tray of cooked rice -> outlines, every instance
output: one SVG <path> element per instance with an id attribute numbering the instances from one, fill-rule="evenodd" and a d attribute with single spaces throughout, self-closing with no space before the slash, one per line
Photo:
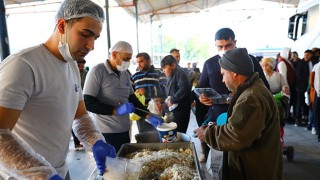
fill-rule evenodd
<path id="1" fill-rule="evenodd" d="M 152 179 L 157 180 L 200 180 L 204 178 L 200 170 L 200 165 L 198 160 L 196 151 L 195 146 L 193 142 L 173 142 L 171 143 L 132 143 L 124 144 L 119 151 L 116 159 L 119 158 L 120 162 L 124 162 L 122 158 L 126 160 L 126 166 L 128 167 L 129 162 L 131 163 L 131 167 L 135 167 L 139 166 L 138 177 L 136 173 L 134 174 L 134 178 L 128 174 L 121 179 L 125 180 L 130 179 L 148 180 Z M 110 177 L 117 177 L 113 171 L 109 164 L 109 171 L 108 166 L 105 174 L 104 175 L 104 179 L 110 179 Z M 122 168 L 114 168 L 116 171 Z M 117 173 L 122 174 L 126 174 L 123 172 Z"/>

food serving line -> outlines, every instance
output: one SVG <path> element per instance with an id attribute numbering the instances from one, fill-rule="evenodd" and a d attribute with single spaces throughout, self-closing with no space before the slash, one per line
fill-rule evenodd
<path id="1" fill-rule="evenodd" d="M 172 143 L 132 143 L 123 145 L 118 154 L 117 157 L 126 157 L 128 154 L 143 150 L 144 149 L 148 149 L 153 151 L 157 151 L 167 149 L 175 150 L 178 151 L 182 149 L 186 150 L 189 149 L 192 151 L 193 161 L 196 174 L 196 175 L 199 179 L 203 179 L 204 175 L 200 169 L 200 163 L 199 163 L 195 147 L 193 142 L 176 142 Z M 96 168 L 91 174 L 89 178 L 89 180 L 102 180 L 103 176 L 100 175 L 98 170 Z M 131 180 L 131 178 L 127 178 L 129 179 Z M 156 166 L 156 164 L 153 165 Z"/>
<path id="2" fill-rule="evenodd" d="M 184 175 L 188 169 L 182 169 L 185 168 L 185 164 L 181 170 L 180 162 L 186 161 L 183 156 L 188 156 L 192 158 L 191 161 L 187 168 L 192 168 L 193 176 L 182 179 L 205 179 L 206 175 L 200 168 L 197 152 L 195 147 L 195 143 L 191 141 L 191 137 L 184 133 L 176 132 L 177 124 L 172 122 L 173 114 L 169 112 L 163 117 L 164 123 L 158 126 L 156 131 L 150 131 L 134 135 L 137 143 L 132 143 L 124 144 L 119 151 L 116 158 L 117 163 L 110 163 L 111 159 L 109 161 L 109 166 L 107 163 L 107 169 L 104 176 L 109 179 L 113 179 L 117 177 L 116 179 L 128 179 L 132 180 L 139 179 L 172 179 L 173 174 L 177 174 Z M 201 94 L 205 94 L 208 98 L 212 98 L 218 104 L 224 104 L 229 102 L 232 97 L 228 95 L 224 96 L 219 94 L 211 88 L 196 88 L 195 91 L 198 97 Z M 167 164 L 162 164 L 154 169 L 154 166 L 158 163 L 150 164 L 150 167 L 146 166 L 149 163 L 140 158 L 145 155 L 147 156 L 156 152 L 162 152 L 169 153 L 176 151 L 177 153 L 190 151 L 189 155 L 184 153 L 166 157 L 156 154 L 156 160 L 152 156 L 150 161 L 158 162 L 168 161 L 170 167 L 167 167 Z M 129 178 L 114 176 L 113 168 L 122 176 L 128 172 L 124 171 L 130 162 L 139 163 L 130 167 L 140 167 L 137 178 L 132 176 Z M 145 172 L 147 168 L 148 171 L 152 167 L 152 172 L 162 168 L 162 166 L 166 166 L 164 171 L 159 174 L 148 176 L 142 176 Z M 96 168 L 91 174 L 89 180 L 100 180 L 104 178 L 99 173 Z M 197 128 L 197 125 L 191 129 L 191 123 L 196 123 L 194 115 L 191 113 L 189 125 L 189 131 Z M 175 162 L 170 162 L 170 158 L 175 159 L 177 155 L 181 158 Z M 121 164 L 122 162 L 124 167 L 112 167 L 116 164 Z M 164 176 L 162 175 L 169 171 L 171 176 Z M 138 155 L 138 159 L 134 159 L 135 154 L 139 154 Z M 142 108 L 137 110 L 145 112 Z M 157 160 L 159 157 L 164 159 Z M 125 159 L 129 157 L 131 159 Z M 124 169 L 122 171 L 118 169 Z"/>
<path id="3" fill-rule="evenodd" d="M 107 173 L 109 168 L 109 174 L 112 169 L 116 169 L 116 173 L 125 174 L 127 172 L 120 172 L 125 170 L 125 168 L 118 164 L 124 163 L 123 166 L 129 165 L 123 162 L 122 159 L 133 153 L 142 152 L 147 150 L 152 152 L 159 152 L 164 153 L 168 152 L 167 158 L 165 153 L 163 157 L 157 153 L 156 158 L 165 158 L 158 160 L 151 156 L 152 161 L 159 162 L 167 161 L 173 164 L 170 160 L 171 157 L 173 161 L 183 162 L 187 161 L 183 156 L 191 158 L 192 163 L 191 167 L 193 168 L 194 172 L 194 176 L 197 179 L 203 179 L 204 175 L 200 169 L 200 164 L 198 158 L 197 152 L 195 147 L 195 143 L 191 141 L 191 137 L 187 134 L 178 132 L 174 132 L 176 125 L 175 128 L 166 132 L 168 134 L 176 133 L 174 139 L 170 138 L 175 142 L 167 142 L 168 137 L 163 139 L 164 134 L 160 132 L 156 131 L 151 131 L 138 134 L 134 135 L 137 143 L 132 143 L 124 144 L 119 151 L 116 159 L 119 159 L 115 165 L 111 164 L 107 165 Z M 95 169 L 91 174 L 89 178 L 91 180 L 101 180 L 104 178 L 99 173 L 98 169 Z M 190 154 L 179 154 L 179 160 L 177 160 L 177 156 L 173 155 L 169 155 L 169 151 L 173 151 L 177 152 L 190 151 Z M 151 169 L 148 167 L 141 168 L 140 171 L 141 175 L 147 169 Z M 146 167 L 148 162 L 146 162 L 144 158 L 143 160 L 142 167 L 144 163 Z M 112 175 L 108 175 L 114 177 L 118 177 L 112 171 Z M 167 166 L 172 166 L 170 165 L 163 165 L 163 164 L 158 167 Z M 170 123 L 164 123 L 165 126 L 174 122 Z M 136 159 L 131 160 L 130 158 L 129 162 L 132 162 Z M 150 155 L 149 151 L 145 154 Z M 150 166 L 156 166 L 154 163 Z M 155 177 L 160 176 L 158 173 Z M 138 163 L 142 161 L 138 159 Z M 149 177 L 144 179 L 150 179 L 150 175 Z M 130 180 L 135 178 L 130 177 Z M 178 171 L 174 169 L 173 171 Z M 132 166 L 134 167 L 138 165 Z M 108 158 L 107 161 L 108 164 Z"/>

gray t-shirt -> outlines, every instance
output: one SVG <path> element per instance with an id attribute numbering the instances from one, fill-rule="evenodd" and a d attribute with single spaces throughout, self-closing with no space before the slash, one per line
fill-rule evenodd
<path id="1" fill-rule="evenodd" d="M 134 94 L 132 86 L 129 73 L 125 71 L 123 72 L 119 72 L 119 76 L 112 70 L 108 62 L 107 62 L 96 65 L 88 72 L 86 79 L 86 84 L 85 82 L 83 93 L 98 98 L 100 102 L 113 106 L 117 107 L 121 104 L 128 102 L 129 95 Z M 92 113 L 96 124 L 102 133 L 119 133 L 128 131 L 130 129 L 130 125 L 129 114 L 123 115 L 104 115 Z"/>
<path id="2" fill-rule="evenodd" d="M 68 169 L 65 162 L 67 156 L 71 134 L 71 129 L 79 101 L 83 99 L 80 81 L 79 71 L 75 62 L 63 62 L 53 56 L 43 45 L 39 45 L 24 50 L 16 54 L 11 55 L 0 64 L 0 106 L 8 108 L 22 110 L 21 114 L 12 132 L 29 146 L 44 157 L 57 171 L 60 176 L 65 177 Z"/>

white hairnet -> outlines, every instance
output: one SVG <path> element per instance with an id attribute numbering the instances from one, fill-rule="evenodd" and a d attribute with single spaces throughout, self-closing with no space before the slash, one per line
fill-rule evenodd
<path id="1" fill-rule="evenodd" d="M 93 18 L 99 21 L 104 22 L 105 18 L 103 10 L 100 6 L 90 0 L 64 0 L 58 10 L 56 16 L 56 21 L 61 18 L 68 20 L 76 18 L 89 17 Z"/>
<path id="2" fill-rule="evenodd" d="M 285 59 L 288 60 L 290 55 L 289 52 L 290 54 L 291 49 L 287 47 L 285 47 L 285 49 L 284 47 L 280 53 L 280 56 Z"/>
<path id="3" fill-rule="evenodd" d="M 120 41 L 118 42 L 111 48 L 110 49 L 110 53 L 114 52 L 112 51 L 122 52 L 133 53 L 132 46 L 128 43 L 124 41 Z"/>

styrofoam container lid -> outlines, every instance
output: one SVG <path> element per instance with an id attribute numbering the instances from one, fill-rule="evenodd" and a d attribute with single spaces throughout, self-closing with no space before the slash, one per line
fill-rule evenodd
<path id="1" fill-rule="evenodd" d="M 171 122 L 169 123 L 162 123 L 162 124 L 157 126 L 157 130 L 160 131 L 168 131 L 173 130 L 177 128 L 177 124 L 175 122 Z"/>

